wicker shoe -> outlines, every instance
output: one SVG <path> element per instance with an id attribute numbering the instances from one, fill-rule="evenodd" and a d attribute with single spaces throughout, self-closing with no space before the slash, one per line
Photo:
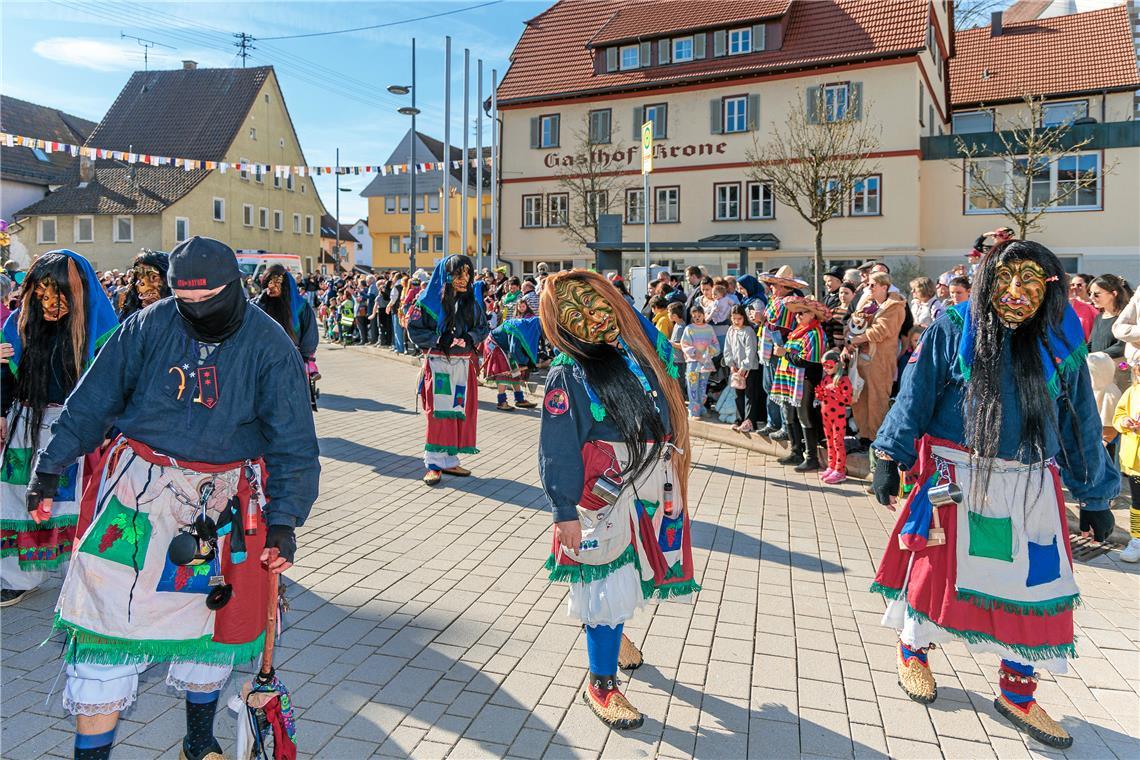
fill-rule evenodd
<path id="1" fill-rule="evenodd" d="M 471 475 L 471 471 L 468 469 L 458 465 L 447 468 L 443 468 L 443 472 L 450 475 L 461 477 L 467 477 Z"/>
<path id="2" fill-rule="evenodd" d="M 185 745 L 180 749 L 179 760 L 228 760 L 221 750 L 219 746 L 215 740 L 213 747 L 209 748 L 199 757 L 192 756 L 186 752 Z"/>
<path id="3" fill-rule="evenodd" d="M 912 654 L 904 655 L 902 642 L 900 642 L 897 651 L 898 684 L 911 700 L 924 704 L 929 704 L 935 701 L 937 694 L 937 688 L 935 680 L 928 663 L 923 662 L 917 654 L 927 654 L 928 649 L 910 650 Z"/>
<path id="4" fill-rule="evenodd" d="M 994 702 L 995 709 L 1015 727 L 1042 743 L 1057 749 L 1066 749 L 1072 746 L 1073 739 L 1062 726 L 1049 716 L 1046 712 L 1035 700 L 1029 704 L 1029 710 L 1024 710 L 1003 696 L 999 696 Z"/>
<path id="5" fill-rule="evenodd" d="M 582 698 L 600 720 L 611 728 L 619 730 L 631 730 L 641 727 L 645 718 L 617 688 L 617 679 L 612 676 L 597 676 L 591 672 L 588 686 L 582 691 Z"/>
<path id="6" fill-rule="evenodd" d="M 439 484 L 442 478 L 440 470 L 431 470 L 429 469 L 423 477 L 423 482 L 429 486 L 434 486 Z"/>
<path id="7" fill-rule="evenodd" d="M 632 671 L 640 667 L 643 662 L 642 652 L 623 632 L 618 655 L 618 665 L 621 670 Z"/>

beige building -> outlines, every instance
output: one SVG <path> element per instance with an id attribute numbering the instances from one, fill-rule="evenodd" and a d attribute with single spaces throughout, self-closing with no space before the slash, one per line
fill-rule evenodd
<path id="1" fill-rule="evenodd" d="M 304 266 L 315 267 L 320 251 L 320 218 L 323 210 L 311 178 L 265 172 L 194 168 L 82 158 L 70 179 L 52 194 L 17 213 L 23 236 L 33 256 L 54 248 L 68 247 L 90 259 L 97 268 L 125 268 L 141 248 L 168 250 L 194 234 L 218 239 L 235 249 L 299 255 Z M 84 147 L 229 164 L 246 163 L 297 166 L 306 163 L 272 66 L 242 69 L 200 69 L 188 61 L 180 70 L 135 72 L 106 115 L 87 140 Z"/>
<path id="2" fill-rule="evenodd" d="M 753 178 L 747 153 L 787 121 L 792 104 L 824 97 L 824 120 L 851 109 L 879 133 L 879 149 L 870 155 L 875 168 L 845 201 L 843 215 L 825 223 L 824 255 L 833 265 L 875 258 L 934 274 L 959 261 L 977 234 L 1000 223 L 991 216 L 964 219 L 962 181 L 944 153 L 956 110 L 967 106 L 952 99 L 951 58 L 962 55 L 962 35 L 955 41 L 949 4 L 922 0 L 768 0 L 752 3 L 700 3 L 684 0 L 650 3 L 562 0 L 527 23 L 497 95 L 502 117 L 501 256 L 518 271 L 530 272 L 540 260 L 559 266 L 594 264 L 594 252 L 565 235 L 567 221 L 583 218 L 585 210 L 559 176 L 580 146 L 573 136 L 585 130 L 604 172 L 617 186 L 606 197 L 591 200 L 622 219 L 622 269 L 642 263 L 643 213 L 649 213 L 653 260 L 675 270 L 698 263 L 713 273 L 753 271 L 787 263 L 806 274 L 814 243 L 811 228 L 791 209 L 774 202 L 762 176 Z M 1086 260 L 1109 271 L 1126 269 L 1120 256 L 1137 249 L 1135 181 L 1127 189 L 1106 183 L 1097 212 L 1067 214 L 1065 228 L 1082 229 L 1099 252 Z M 1125 92 L 1140 86 L 1133 57 L 1131 72 L 1113 69 L 1108 93 L 1104 120 L 1128 119 Z M 647 205 L 643 199 L 637 129 L 644 120 L 654 122 L 655 157 Z M 1083 56 L 1070 55 L 1065 67 L 1078 81 L 1087 71 Z M 1053 98 L 1044 73 L 1020 83 Z M 1138 151 L 1133 142 L 1119 162 L 1125 178 Z M 721 251 L 692 250 L 724 243 Z"/>

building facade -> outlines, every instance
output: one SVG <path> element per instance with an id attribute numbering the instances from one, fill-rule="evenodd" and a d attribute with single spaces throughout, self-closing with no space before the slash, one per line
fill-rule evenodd
<path id="1" fill-rule="evenodd" d="M 813 229 L 790 208 L 776 202 L 748 155 L 786 125 L 795 103 L 823 103 L 815 118 L 830 119 L 849 110 L 878 134 L 878 149 L 868 155 L 874 167 L 843 202 L 843 213 L 824 224 L 824 256 L 832 265 L 883 258 L 897 268 L 936 274 L 961 259 L 976 235 L 1002 222 L 992 216 L 965 214 L 961 175 L 937 148 L 953 138 L 954 112 L 970 106 L 952 95 L 951 61 L 980 37 L 954 35 L 951 5 L 927 0 L 765 0 L 753 3 L 702 3 L 685 0 L 651 3 L 562 0 L 527 23 L 497 95 L 502 121 L 501 257 L 517 271 L 531 272 L 539 261 L 559 266 L 593 264 L 594 253 L 566 229 L 585 220 L 587 203 L 621 216 L 622 237 L 628 244 L 642 241 L 644 214 L 648 214 L 654 261 L 675 270 L 696 263 L 717 274 L 742 271 L 739 253 L 684 250 L 682 245 L 726 236 L 775 239 L 776 245 L 749 249 L 743 266 L 750 271 L 786 264 L 806 275 L 814 248 Z M 1136 205 L 1135 187 L 1111 189 L 1111 176 L 1097 211 L 1086 214 L 1089 239 L 1103 251 L 1087 260 L 1117 272 L 1126 266 L 1118 259 L 1137 248 L 1137 232 L 1123 208 Z M 592 151 L 591 170 L 607 175 L 611 188 L 606 197 L 579 197 L 565 177 L 584 150 Z M 1124 93 L 1139 86 L 1133 57 L 1131 72 L 1113 72 L 1105 119 L 1125 118 Z M 643 121 L 653 122 L 655 159 L 647 204 L 643 197 L 638 134 Z M 1044 72 L 1019 83 L 1037 94 L 1059 100 Z M 1084 56 L 1070 56 L 1063 67 L 1077 80 L 1085 76 Z M 642 263 L 642 253 L 626 252 L 622 269 Z M 1118 161 L 1126 177 L 1138 149 Z M 670 242 L 682 251 L 668 253 Z"/>
<path id="2" fill-rule="evenodd" d="M 219 239 L 233 248 L 299 255 L 304 262 L 318 257 L 322 206 L 311 178 L 245 171 L 158 166 L 81 157 L 75 170 L 57 191 L 17 213 L 33 255 L 64 246 L 87 256 L 98 268 L 125 268 L 141 248 L 168 250 L 194 234 Z M 135 72 L 84 146 L 231 164 L 252 162 L 270 165 L 306 165 L 305 160 L 273 68 L 201 69 L 187 61 L 182 70 Z"/>
<path id="3" fill-rule="evenodd" d="M 417 173 L 415 202 L 418 237 L 416 266 L 428 269 L 447 253 L 464 252 L 462 232 L 465 224 L 467 231 L 467 254 L 476 260 L 481 250 L 487 252 L 491 237 L 489 175 L 484 169 L 482 199 L 477 198 L 476 168 L 468 167 L 467 218 L 462 215 L 462 172 L 452 167 L 449 200 L 449 233 L 445 244 L 443 225 L 443 172 L 439 170 Z M 410 175 L 377 175 L 360 194 L 368 199 L 368 227 L 372 242 L 372 266 L 376 269 L 404 269 L 408 268 L 411 233 Z M 417 131 L 416 162 L 443 162 L 443 143 Z M 412 134 L 410 129 L 385 163 L 398 165 L 409 162 Z M 463 159 L 463 150 L 452 145 L 450 162 Z M 477 229 L 482 217 L 482 246 L 477 239 Z M 468 155 L 473 158 L 476 153 L 472 149 Z"/>

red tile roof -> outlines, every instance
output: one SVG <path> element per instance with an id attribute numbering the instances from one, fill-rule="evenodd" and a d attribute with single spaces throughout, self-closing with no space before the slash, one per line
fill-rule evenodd
<path id="1" fill-rule="evenodd" d="M 1127 6 L 1118 6 L 1105 9 L 1004 25 L 1001 35 L 992 38 L 989 26 L 957 33 L 956 54 L 950 62 L 950 84 L 952 105 L 958 106 L 1015 101 L 1030 93 L 1040 96 L 1133 89 L 1140 87 L 1140 79 Z"/>
<path id="2" fill-rule="evenodd" d="M 594 47 L 630 40 L 645 39 L 711 27 L 722 27 L 782 15 L 787 11 L 792 0 L 721 0 L 715 3 L 704 0 L 651 0 L 631 3 L 618 8 L 592 39 L 590 45 Z"/>
<path id="3" fill-rule="evenodd" d="M 1003 12 L 1003 23 L 1016 23 L 1035 19 L 1051 5 L 1054 0 L 1017 0 Z"/>
<path id="4" fill-rule="evenodd" d="M 615 0 L 562 0 L 529 22 L 513 52 L 510 67 L 497 93 L 500 106 L 591 93 L 624 91 L 784 70 L 890 57 L 923 49 L 928 16 L 929 0 L 795 0 L 788 9 L 788 26 L 781 49 L 729 57 L 710 57 L 699 61 L 600 74 L 594 72 L 594 53 L 586 45 L 624 4 Z M 718 3 L 708 2 L 699 4 L 712 16 Z"/>

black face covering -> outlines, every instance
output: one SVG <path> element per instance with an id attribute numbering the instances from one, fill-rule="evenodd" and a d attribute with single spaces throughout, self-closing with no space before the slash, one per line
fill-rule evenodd
<path id="1" fill-rule="evenodd" d="M 227 284 L 220 293 L 204 301 L 191 303 L 175 298 L 176 307 L 191 336 L 200 342 L 213 344 L 220 343 L 238 330 L 243 322 L 247 302 L 239 280 L 234 280 Z"/>

